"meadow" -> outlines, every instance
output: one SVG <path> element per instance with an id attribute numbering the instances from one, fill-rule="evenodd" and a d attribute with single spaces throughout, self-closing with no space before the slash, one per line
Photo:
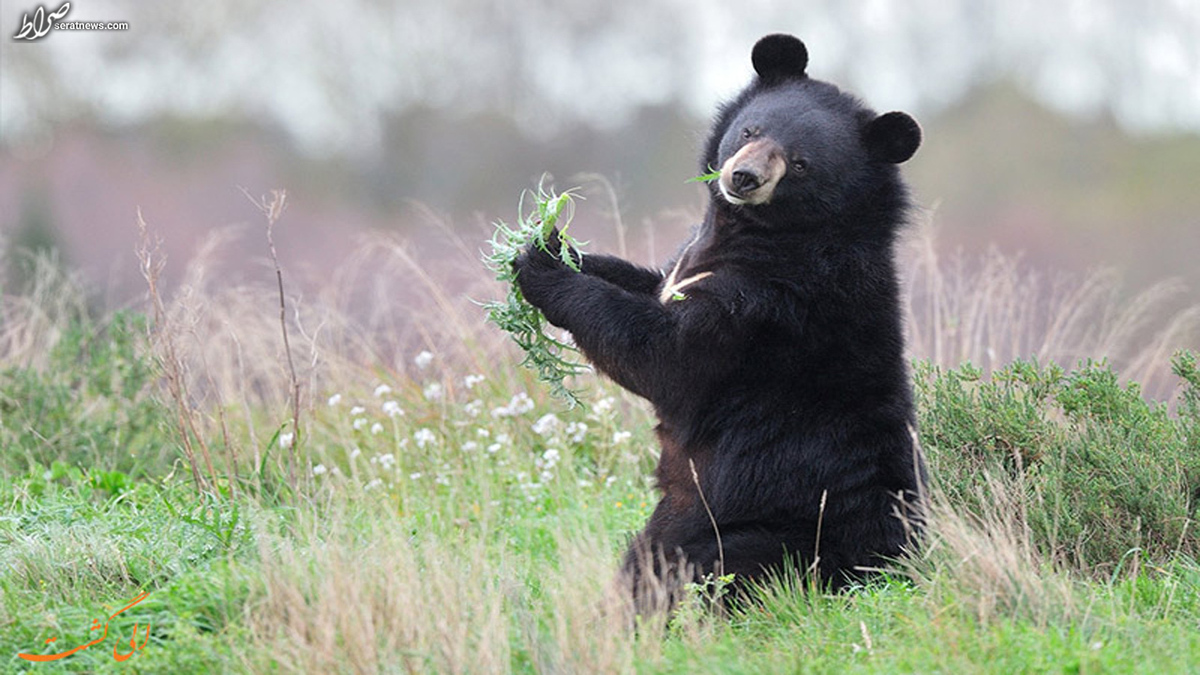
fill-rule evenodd
<path id="1" fill-rule="evenodd" d="M 474 302 L 503 294 L 478 260 L 482 243 L 446 231 L 438 262 L 395 237 L 373 236 L 317 293 L 296 293 L 272 240 L 287 236 L 282 194 L 262 199 L 267 264 L 262 279 L 233 285 L 212 270 L 220 234 L 189 263 L 181 284 L 165 290 L 153 224 L 142 223 L 141 255 L 148 296 L 138 307 L 100 312 L 90 306 L 87 284 L 44 257 L 26 259 L 27 283 L 2 295 L 0 323 L 0 672 L 564 673 L 1015 672 L 1189 672 L 1200 662 L 1200 372 L 1195 351 L 1199 313 L 1171 283 L 1130 295 L 1106 272 L 1079 278 L 1042 276 L 1010 256 L 941 256 L 930 236 L 914 234 L 904 252 L 920 440 L 932 473 L 929 535 L 918 555 L 897 562 L 875 582 L 834 595 L 794 577 L 775 578 L 746 605 L 722 604 L 719 584 L 699 585 L 673 614 L 643 618 L 631 631 L 612 583 L 624 546 L 655 505 L 653 418 L 642 402 L 590 373 L 574 378 L 584 405 L 570 409 L 518 365 L 520 354 Z"/>

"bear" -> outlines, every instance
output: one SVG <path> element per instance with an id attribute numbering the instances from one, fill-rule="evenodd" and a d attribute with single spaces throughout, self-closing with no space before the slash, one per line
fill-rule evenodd
<path id="1" fill-rule="evenodd" d="M 845 588 L 912 550 L 920 538 L 925 467 L 916 441 L 913 397 L 903 338 L 902 311 L 894 248 L 912 206 L 897 166 L 914 155 L 923 137 L 916 120 L 901 111 L 878 114 L 832 84 L 807 76 L 808 50 L 797 37 L 775 33 L 759 39 L 750 53 L 755 76 L 737 96 L 719 108 L 701 156 L 701 170 L 719 169 L 719 178 L 710 183 L 705 217 L 665 270 L 649 269 L 606 254 L 577 254 L 578 271 L 565 265 L 555 242 L 545 249 L 532 244 L 513 262 L 520 291 L 552 324 L 570 332 L 578 348 L 597 370 L 653 406 L 661 452 L 655 474 L 660 497 L 644 529 L 632 539 L 622 570 L 636 597 L 674 597 L 683 582 L 732 573 L 735 589 L 790 570 L 831 589 Z"/>

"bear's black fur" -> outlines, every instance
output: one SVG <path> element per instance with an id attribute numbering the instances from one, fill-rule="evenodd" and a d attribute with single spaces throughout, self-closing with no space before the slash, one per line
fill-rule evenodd
<path id="1" fill-rule="evenodd" d="M 722 569 L 744 580 L 792 564 L 836 588 L 904 553 L 913 533 L 924 469 L 912 436 L 913 406 L 903 347 L 900 298 L 892 248 L 911 204 L 896 164 L 909 159 L 920 143 L 920 127 L 903 112 L 878 115 L 834 86 L 806 76 L 807 50 L 794 36 L 770 35 L 757 42 L 751 58 L 757 77 L 718 113 L 702 159 L 702 169 L 720 168 L 704 221 L 665 274 L 606 255 L 585 255 L 578 274 L 547 253 L 532 247 L 517 260 L 518 281 L 525 298 L 543 311 L 548 321 L 571 332 L 577 345 L 602 373 L 654 404 L 662 450 L 656 476 L 663 497 L 627 555 L 625 568 L 635 582 L 663 578 L 685 560 L 696 575 Z M 719 544 L 705 502 L 721 536 Z"/>

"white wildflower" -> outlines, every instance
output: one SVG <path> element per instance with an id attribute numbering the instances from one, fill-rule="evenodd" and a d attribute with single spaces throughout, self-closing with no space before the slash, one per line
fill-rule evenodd
<path id="1" fill-rule="evenodd" d="M 350 414 L 352 417 L 357 416 L 365 413 L 366 409 L 365 407 L 358 405 L 351 407 Z"/>
<path id="2" fill-rule="evenodd" d="M 543 453 L 542 458 L 547 464 L 552 466 L 558 462 L 560 458 L 560 452 L 554 448 L 549 448 Z"/>
<path id="3" fill-rule="evenodd" d="M 577 444 L 582 443 L 588 430 L 588 425 L 583 422 L 571 422 L 566 429 L 566 433 L 570 440 Z"/>
<path id="4" fill-rule="evenodd" d="M 380 434 L 383 430 L 383 426 L 380 422 L 376 422 L 370 426 L 370 434 Z"/>
<path id="5" fill-rule="evenodd" d="M 382 485 L 382 479 L 376 478 L 370 481 L 364 486 L 364 490 L 372 490 Z"/>
<path id="6" fill-rule="evenodd" d="M 336 393 L 329 397 L 327 402 L 330 407 L 335 406 L 340 402 L 342 398 L 342 394 Z"/>
<path id="7" fill-rule="evenodd" d="M 420 428 L 413 434 L 413 438 L 419 448 L 423 448 L 428 444 L 433 443 L 436 439 L 436 435 L 431 429 L 425 428 Z"/>
<path id="8" fill-rule="evenodd" d="M 419 472 L 414 472 L 409 475 L 410 480 L 416 480 L 421 478 L 423 473 Z"/>
<path id="9" fill-rule="evenodd" d="M 510 402 L 510 407 L 517 415 L 526 413 L 534 408 L 534 403 L 526 393 L 520 391 Z"/>
<path id="10" fill-rule="evenodd" d="M 386 384 L 381 384 L 374 389 L 374 395 L 377 399 L 384 395 L 392 392 L 392 388 Z"/>
<path id="11" fill-rule="evenodd" d="M 382 410 L 387 416 L 392 417 L 402 416 L 406 413 L 401 409 L 397 401 L 393 400 L 387 400 L 382 405 Z"/>
<path id="12" fill-rule="evenodd" d="M 482 375 L 466 375 L 463 381 L 464 387 L 468 390 L 481 383 L 487 379 Z"/>
<path id="13" fill-rule="evenodd" d="M 391 453 L 387 453 L 378 457 L 378 463 L 383 466 L 384 469 L 390 469 L 395 463 L 395 456 Z M 371 461 L 374 462 L 375 458 Z"/>
<path id="14" fill-rule="evenodd" d="M 358 430 L 362 430 L 367 424 L 368 419 L 359 417 L 354 419 L 352 423 L 353 429 Z"/>
<path id="15" fill-rule="evenodd" d="M 428 400 L 433 401 L 441 400 L 443 396 L 443 388 L 441 384 L 436 382 L 428 384 L 424 389 L 423 392 L 424 397 Z"/>
<path id="16" fill-rule="evenodd" d="M 519 392 L 510 399 L 508 405 L 497 408 L 492 411 L 492 416 L 496 418 L 517 416 L 528 412 L 534 408 L 534 403 L 525 392 Z"/>
<path id="17" fill-rule="evenodd" d="M 464 405 L 464 411 L 471 417 L 477 417 L 483 412 L 483 401 L 476 399 Z"/>
<path id="18" fill-rule="evenodd" d="M 541 436 L 549 435 L 558 426 L 560 421 L 554 413 L 548 413 L 533 423 L 532 428 L 535 433 Z"/>
<path id="19" fill-rule="evenodd" d="M 479 448 L 479 444 L 474 441 L 468 441 L 462 444 L 461 449 L 464 452 L 471 452 L 475 451 Z"/>
<path id="20" fill-rule="evenodd" d="M 414 358 L 414 362 L 420 370 L 425 370 L 430 366 L 434 358 L 434 354 L 427 350 L 423 350 Z"/>
<path id="21" fill-rule="evenodd" d="M 632 436 L 632 432 L 626 431 L 618 431 L 613 434 L 612 441 L 613 445 L 618 445 L 623 443 L 629 440 Z"/>
<path id="22" fill-rule="evenodd" d="M 353 460 L 360 456 L 362 453 L 361 449 L 356 446 L 354 446 L 349 456 L 350 459 Z"/>
<path id="23" fill-rule="evenodd" d="M 278 443 L 280 448 L 287 449 L 292 446 L 294 439 L 294 433 L 290 432 L 281 433 L 278 438 Z"/>
<path id="24" fill-rule="evenodd" d="M 315 476 L 319 476 L 327 473 L 327 468 L 322 464 L 318 464 L 312 467 L 312 474 Z"/>

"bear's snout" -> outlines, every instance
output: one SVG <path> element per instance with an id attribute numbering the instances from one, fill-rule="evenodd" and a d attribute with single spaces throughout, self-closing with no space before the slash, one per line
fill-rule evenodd
<path id="1" fill-rule="evenodd" d="M 761 186 L 763 178 L 752 170 L 744 168 L 734 171 L 731 181 L 734 188 L 739 194 L 744 194 L 754 190 Z"/>
<path id="2" fill-rule="evenodd" d="M 772 198 L 775 188 L 787 170 L 783 150 L 775 141 L 764 138 L 748 143 L 726 161 L 721 168 L 719 184 L 720 190 L 725 199 L 733 205 L 759 205 L 768 203 Z"/>

